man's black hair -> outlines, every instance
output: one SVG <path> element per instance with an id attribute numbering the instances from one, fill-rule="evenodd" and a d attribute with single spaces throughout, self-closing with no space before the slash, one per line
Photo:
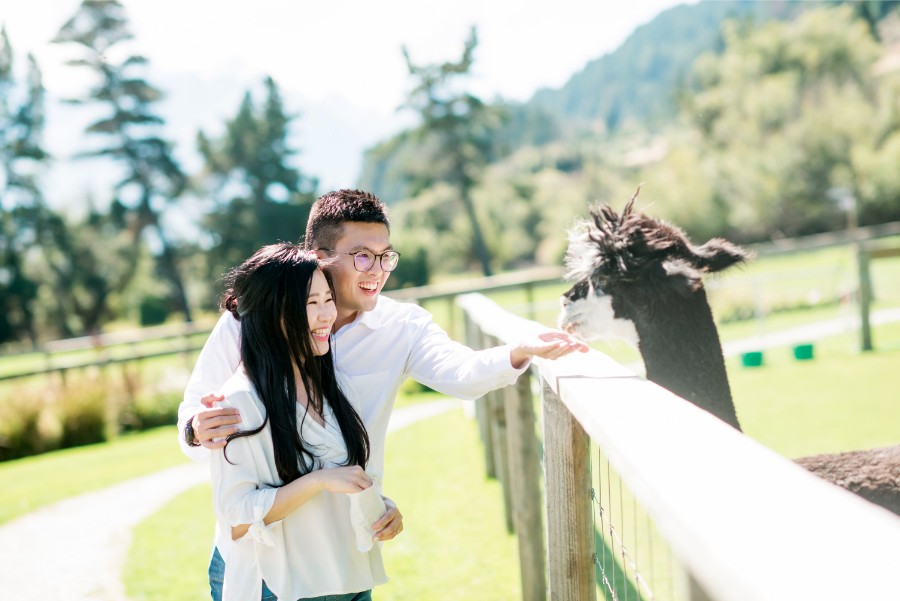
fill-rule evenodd
<path id="1" fill-rule="evenodd" d="M 332 249 L 343 233 L 343 222 L 379 223 L 384 224 L 390 233 L 390 225 L 386 205 L 372 193 L 353 189 L 342 189 L 327 193 L 318 198 L 313 205 L 307 224 L 305 238 L 305 247 L 310 250 Z"/>

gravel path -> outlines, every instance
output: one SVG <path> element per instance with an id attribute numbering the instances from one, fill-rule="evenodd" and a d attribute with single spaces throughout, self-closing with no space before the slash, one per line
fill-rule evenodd
<path id="1" fill-rule="evenodd" d="M 138 524 L 180 493 L 208 480 L 208 467 L 204 465 L 191 463 L 171 468 L 146 476 L 129 480 L 105 489 L 74 497 L 40 509 L 0 527 L 0 599 L 51 599 L 63 601 L 128 601 L 120 576 L 131 541 L 131 530 Z M 460 401 L 447 400 L 401 408 L 393 412 L 389 427 L 390 432 L 460 406 Z"/>
<path id="2" fill-rule="evenodd" d="M 745 339 L 722 343 L 724 356 L 732 356 L 751 351 L 757 351 L 769 348 L 805 343 L 859 329 L 860 316 L 854 315 L 809 324 Z M 871 313 L 870 321 L 873 326 L 893 322 L 900 321 L 900 309 L 883 309 Z"/>

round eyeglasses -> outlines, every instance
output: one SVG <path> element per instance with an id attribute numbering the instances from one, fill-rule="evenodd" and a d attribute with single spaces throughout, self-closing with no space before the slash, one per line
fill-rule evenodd
<path id="1" fill-rule="evenodd" d="M 385 272 L 391 272 L 397 267 L 400 257 L 400 252 L 389 250 L 379 255 L 367 250 L 347 252 L 323 249 L 328 252 L 348 255 L 352 256 L 355 269 L 360 272 L 369 272 L 375 264 L 377 258 L 380 264 L 381 269 Z"/>

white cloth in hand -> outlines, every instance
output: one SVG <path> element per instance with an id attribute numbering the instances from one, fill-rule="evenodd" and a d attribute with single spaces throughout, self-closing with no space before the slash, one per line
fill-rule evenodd
<path id="1" fill-rule="evenodd" d="M 367 489 L 357 493 L 348 493 L 350 500 L 350 519 L 356 535 L 357 549 L 361 552 L 367 552 L 373 547 L 373 543 L 375 531 L 371 527 L 373 523 L 383 516 L 386 511 L 386 506 L 382 497 L 377 478 L 373 476 L 375 483 Z"/>

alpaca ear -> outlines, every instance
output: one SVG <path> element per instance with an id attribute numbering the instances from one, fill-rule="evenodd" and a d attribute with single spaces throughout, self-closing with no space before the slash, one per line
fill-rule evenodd
<path id="1" fill-rule="evenodd" d="M 693 262 L 696 267 L 707 272 L 717 272 L 752 258 L 754 254 L 722 238 L 713 238 L 701 246 L 693 249 L 694 258 Z"/>

